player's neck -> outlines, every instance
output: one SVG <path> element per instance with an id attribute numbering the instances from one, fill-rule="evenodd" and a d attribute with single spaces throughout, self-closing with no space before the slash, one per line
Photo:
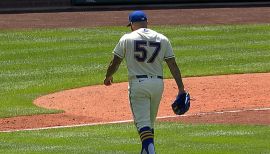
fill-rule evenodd
<path id="1" fill-rule="evenodd" d="M 131 30 L 134 31 L 135 31 L 142 28 L 147 28 L 147 26 L 145 27 L 146 26 L 142 27 L 131 27 Z"/>
<path id="2" fill-rule="evenodd" d="M 131 28 L 132 31 L 139 30 L 137 29 L 143 28 L 147 28 L 147 21 L 142 21 L 144 22 L 138 22 L 132 23 Z"/>

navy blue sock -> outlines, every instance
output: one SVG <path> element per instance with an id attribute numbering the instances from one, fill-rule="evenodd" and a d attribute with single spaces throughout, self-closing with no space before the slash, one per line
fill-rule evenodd
<path id="1" fill-rule="evenodd" d="M 152 129 L 149 127 L 144 127 L 140 129 L 139 132 L 142 144 L 142 147 L 141 154 L 153 154 L 155 153 L 154 148 L 154 136 L 152 132 Z"/>

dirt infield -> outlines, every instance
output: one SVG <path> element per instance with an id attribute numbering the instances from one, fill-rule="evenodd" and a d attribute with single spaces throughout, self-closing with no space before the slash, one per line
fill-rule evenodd
<path id="1" fill-rule="evenodd" d="M 64 28 L 69 27 L 73 28 L 78 27 L 86 27 L 109 26 L 125 26 L 127 23 L 127 18 L 129 11 L 94 11 L 92 12 L 70 12 L 48 13 L 36 13 L 14 14 L 0 14 L 0 29 L 10 29 L 33 28 Z M 266 23 L 270 23 L 270 7 L 260 7 L 256 8 L 222 8 L 214 9 L 216 8 L 204 9 L 180 9 L 158 10 L 146 10 L 149 17 L 150 25 L 175 25 L 206 24 L 247 24 Z"/>
<path id="2" fill-rule="evenodd" d="M 257 74 L 227 75 L 223 76 L 198 77 L 186 78 L 183 80 L 187 90 L 190 92 L 192 105 L 186 117 L 181 117 L 162 119 L 164 121 L 178 121 L 188 123 L 220 123 L 243 124 L 249 124 L 270 125 L 270 99 L 268 96 L 270 92 L 270 73 L 261 73 Z M 128 102 L 128 98 L 127 83 L 118 83 L 108 87 L 101 85 L 68 90 L 44 96 L 39 98 L 34 101 L 36 105 L 47 108 L 64 110 L 66 113 L 58 114 L 28 116 L 0 119 L 0 130 L 25 129 L 79 124 L 118 121 L 127 120 L 132 119 Z M 170 105 L 175 96 L 177 89 L 174 80 L 165 80 L 165 88 L 158 115 L 159 117 L 170 116 L 174 115 L 171 110 Z"/>
<path id="3" fill-rule="evenodd" d="M 267 97 L 270 92 L 270 82 L 267 80 L 270 79 L 270 73 L 266 73 L 264 74 L 253 74 L 231 75 L 220 76 L 200 77 L 185 78 L 183 81 L 191 95 L 192 106 L 189 112 L 190 115 L 201 113 L 208 113 L 251 109 L 264 108 L 270 108 L 270 99 Z M 107 122 L 133 119 L 129 109 L 127 83 L 119 83 L 108 87 L 103 85 L 86 87 L 77 89 L 68 90 L 41 97 L 34 101 L 35 104 L 42 107 L 53 109 L 60 109 L 64 110 L 66 115 L 71 115 L 81 117 L 91 117 L 90 121 L 97 122 Z M 170 116 L 174 115 L 169 104 L 174 100 L 177 93 L 177 89 L 174 80 L 165 80 L 165 88 L 158 115 L 159 117 Z M 245 112 L 246 117 L 242 117 L 242 121 L 246 121 L 246 124 L 252 120 L 249 119 L 254 119 L 253 123 L 260 124 L 270 124 L 270 116 L 266 116 L 266 118 L 262 118 L 255 114 L 246 114 L 251 112 Z M 257 89 L 261 89 L 260 94 L 253 97 L 258 91 Z M 233 122 L 238 123 L 236 119 L 229 119 Z M 227 118 L 223 116 L 225 122 Z M 205 118 L 210 122 L 209 118 Z M 265 113 L 270 113 L 270 110 Z M 261 111 L 257 113 L 263 113 Z"/>
<path id="4" fill-rule="evenodd" d="M 252 109 L 270 108 L 270 100 L 269 96 L 270 90 L 270 73 L 232 75 L 212 77 L 196 77 L 184 79 L 187 90 L 190 91 L 192 98 L 192 106 L 187 116 L 174 118 L 162 119 L 166 121 L 178 121 L 190 123 L 229 123 L 270 125 L 270 110 L 254 110 Z M 111 121 L 132 119 L 128 103 L 127 88 L 127 83 L 119 83 L 110 87 L 106 87 L 102 85 L 69 90 L 44 96 L 35 100 L 36 105 L 48 108 L 64 110 L 66 113 L 56 114 L 25 116 L 0 119 L 0 130 L 10 130 L 45 127 L 90 123 L 95 122 L 107 122 Z M 103 12 L 43 13 L 21 14 L 0 14 L 0 29 L 42 28 L 82 27 L 113 26 L 126 25 L 127 21 L 127 16 L 130 11 L 107 11 Z M 150 23 L 154 25 L 203 24 L 241 24 L 270 23 L 270 8 L 264 7 L 258 8 L 235 8 L 203 9 L 183 9 L 161 10 L 145 10 L 149 15 Z M 170 108 L 170 102 L 174 99 L 176 92 L 176 87 L 173 80 L 165 80 L 165 90 L 159 113 L 159 116 L 171 116 L 173 114 Z M 236 111 L 240 112 L 222 112 L 226 111 Z M 209 113 L 207 114 L 198 114 L 200 113 Z"/>

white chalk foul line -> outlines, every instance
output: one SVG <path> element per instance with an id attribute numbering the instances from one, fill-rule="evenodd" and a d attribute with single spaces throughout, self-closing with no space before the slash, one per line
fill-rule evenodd
<path id="1" fill-rule="evenodd" d="M 124 120 L 122 121 L 104 122 L 92 123 L 82 124 L 74 125 L 58 126 L 46 127 L 38 128 L 24 129 L 10 130 L 4 131 L 0 131 L 0 133 L 8 133 L 12 132 L 27 131 L 47 130 L 50 129 L 68 128 L 78 127 L 89 126 L 101 125 L 108 124 L 115 124 L 126 123 L 133 122 L 133 120 Z M 258 108 L 256 109 L 250 109 L 236 110 L 226 111 L 208 112 L 204 112 L 192 114 L 181 115 L 167 116 L 157 117 L 157 119 L 165 119 L 169 118 L 184 117 L 196 116 L 203 115 L 219 114 L 230 113 L 236 113 L 248 111 L 263 111 L 270 110 L 270 108 Z"/>

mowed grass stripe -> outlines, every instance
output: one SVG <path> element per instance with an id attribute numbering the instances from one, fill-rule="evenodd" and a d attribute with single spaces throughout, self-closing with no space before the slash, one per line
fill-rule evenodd
<path id="1" fill-rule="evenodd" d="M 0 152 L 8 154 L 9 153 L 59 153 L 131 153 L 138 153 L 140 149 L 140 140 L 134 126 L 131 124 L 118 124 L 71 128 L 21 132 L 5 133 L 0 133 Z M 270 138 L 269 133 L 269 126 L 254 126 L 210 125 L 186 125 L 179 123 L 166 123 L 157 123 L 155 133 L 155 139 L 156 151 L 159 153 L 166 153 L 171 154 L 182 153 L 219 154 L 243 154 L 250 153 L 254 154 L 265 153 L 269 153 L 270 145 L 267 143 Z"/>
<path id="2" fill-rule="evenodd" d="M 74 28 L 64 29 L 45 29 L 0 31 L 0 103 L 0 117 L 4 117 L 55 112 L 33 106 L 32 101 L 38 96 L 66 89 L 90 85 L 101 84 L 114 47 L 122 35 L 130 31 L 125 27 L 104 27 L 102 28 L 88 28 L 78 29 Z M 221 26 L 163 26 L 153 27 L 151 28 L 165 34 L 171 41 L 177 58 L 177 62 L 181 68 L 183 76 L 194 76 L 213 75 L 237 73 L 270 72 L 270 30 L 269 25 L 265 25 L 243 25 Z M 115 77 L 116 82 L 127 81 L 127 72 L 124 62 Z M 172 78 L 166 66 L 164 76 L 167 78 Z"/>

